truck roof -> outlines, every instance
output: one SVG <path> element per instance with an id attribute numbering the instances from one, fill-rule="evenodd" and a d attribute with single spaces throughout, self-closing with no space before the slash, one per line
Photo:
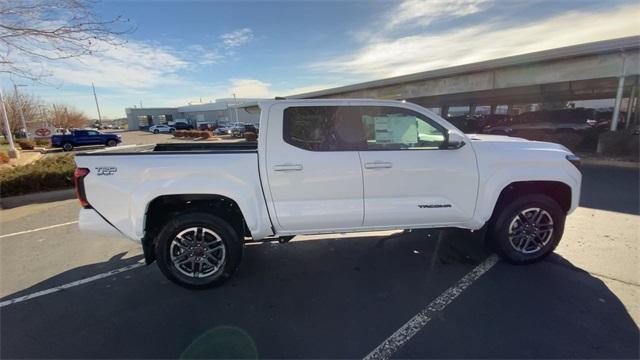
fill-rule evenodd
<path id="1" fill-rule="evenodd" d="M 360 104 L 364 105 L 374 103 L 378 104 L 395 105 L 405 103 L 405 101 L 400 100 L 396 100 L 357 98 L 338 98 L 334 99 L 330 98 L 323 98 L 319 99 L 278 99 L 262 100 L 257 102 L 258 106 L 262 107 L 270 105 L 276 103 L 290 103 L 294 104 L 305 103 L 313 103 L 324 104 L 328 103 L 343 104 Z"/>

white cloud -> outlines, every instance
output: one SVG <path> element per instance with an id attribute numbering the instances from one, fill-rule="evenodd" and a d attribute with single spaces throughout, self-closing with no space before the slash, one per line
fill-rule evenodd
<path id="1" fill-rule="evenodd" d="M 25 58 L 35 67 L 43 67 L 50 76 L 43 80 L 51 83 L 63 85 L 81 85 L 90 86 L 92 82 L 101 87 L 123 89 L 148 89 L 163 85 L 175 85 L 184 83 L 183 79 L 177 74 L 178 71 L 187 67 L 189 63 L 177 56 L 168 48 L 141 42 L 132 41 L 122 45 L 116 46 L 104 43 L 98 45 L 98 49 L 95 53 L 77 58 L 39 63 Z"/>
<path id="2" fill-rule="evenodd" d="M 313 64 L 312 68 L 341 73 L 347 73 L 372 77 L 388 77 L 486 60 L 582 43 L 640 34 L 638 19 L 640 15 L 640 5 L 629 5 L 606 11 L 590 12 L 572 12 L 538 21 L 507 28 L 501 28 L 500 24 L 492 23 L 459 28 L 441 33 L 431 33 L 388 39 L 373 39 L 354 54 Z"/>
<path id="3" fill-rule="evenodd" d="M 194 60 L 197 64 L 202 65 L 209 65 L 218 63 L 223 60 L 224 56 L 215 50 L 208 49 L 203 46 L 199 44 L 194 44 L 187 47 L 187 55 Z"/>
<path id="4" fill-rule="evenodd" d="M 225 47 L 229 48 L 238 47 L 247 43 L 253 40 L 254 36 L 253 31 L 249 28 L 243 28 L 221 35 L 220 37 L 223 41 Z"/>
<path id="5" fill-rule="evenodd" d="M 419 25 L 425 26 L 436 20 L 460 17 L 473 14 L 482 11 L 490 4 L 490 0 L 403 0 L 395 10 L 388 12 L 391 14 L 387 22 L 387 28 L 392 28 L 409 26 L 413 27 Z"/>
<path id="6" fill-rule="evenodd" d="M 237 97 L 248 98 L 252 98 L 271 97 L 270 84 L 254 79 L 231 79 L 231 87 L 227 91 L 227 93 L 232 94 L 236 94 Z"/>

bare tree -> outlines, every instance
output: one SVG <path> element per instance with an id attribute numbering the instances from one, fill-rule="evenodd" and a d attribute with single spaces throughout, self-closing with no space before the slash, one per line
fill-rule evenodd
<path id="1" fill-rule="evenodd" d="M 88 117 L 82 112 L 66 105 L 57 104 L 53 104 L 49 110 L 49 115 L 51 123 L 54 127 L 59 128 L 67 129 L 80 128 L 84 127 L 88 125 L 89 121 Z"/>
<path id="2" fill-rule="evenodd" d="M 38 126 L 38 122 L 42 120 L 43 115 L 42 110 L 43 105 L 40 99 L 28 93 L 11 91 L 12 92 L 5 92 L 5 101 L 9 124 L 12 133 L 15 133 L 22 129 L 22 123 L 20 115 L 20 109 L 22 109 L 27 125 L 27 129 L 32 129 Z"/>
<path id="3" fill-rule="evenodd" d="M 91 0 L 0 0 L 0 72 L 35 81 L 41 80 L 48 75 L 45 65 L 47 61 L 65 59 L 87 55 L 99 50 L 101 46 L 123 44 L 124 42 L 120 35 L 133 31 L 128 19 L 120 17 L 102 21 L 93 10 L 95 2 Z"/>

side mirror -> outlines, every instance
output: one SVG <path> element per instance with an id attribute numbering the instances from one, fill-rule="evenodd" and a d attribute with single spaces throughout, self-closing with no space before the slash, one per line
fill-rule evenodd
<path id="1" fill-rule="evenodd" d="M 457 132 L 456 132 L 449 130 L 447 134 L 447 138 L 445 142 L 445 146 L 443 146 L 447 149 L 458 149 L 464 146 L 465 144 L 465 137 Z"/>

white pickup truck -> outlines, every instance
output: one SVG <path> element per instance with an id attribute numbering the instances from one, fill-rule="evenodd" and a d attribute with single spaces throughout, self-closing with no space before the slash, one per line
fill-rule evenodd
<path id="1" fill-rule="evenodd" d="M 296 235 L 380 230 L 453 227 L 477 230 L 487 226 L 489 243 L 497 253 L 512 263 L 528 263 L 540 260 L 554 250 L 561 238 L 566 215 L 578 207 L 581 182 L 578 158 L 562 145 L 501 136 L 464 134 L 439 116 L 415 104 L 396 101 L 337 99 L 314 100 L 270 100 L 259 103 L 261 133 L 258 143 L 162 144 L 77 154 L 76 187 L 81 206 L 79 224 L 83 231 L 106 234 L 119 233 L 142 244 L 147 264 L 157 260 L 160 269 L 171 280 L 185 287 L 200 288 L 218 285 L 231 276 L 240 264 L 245 240 L 279 239 L 285 241 Z"/>

